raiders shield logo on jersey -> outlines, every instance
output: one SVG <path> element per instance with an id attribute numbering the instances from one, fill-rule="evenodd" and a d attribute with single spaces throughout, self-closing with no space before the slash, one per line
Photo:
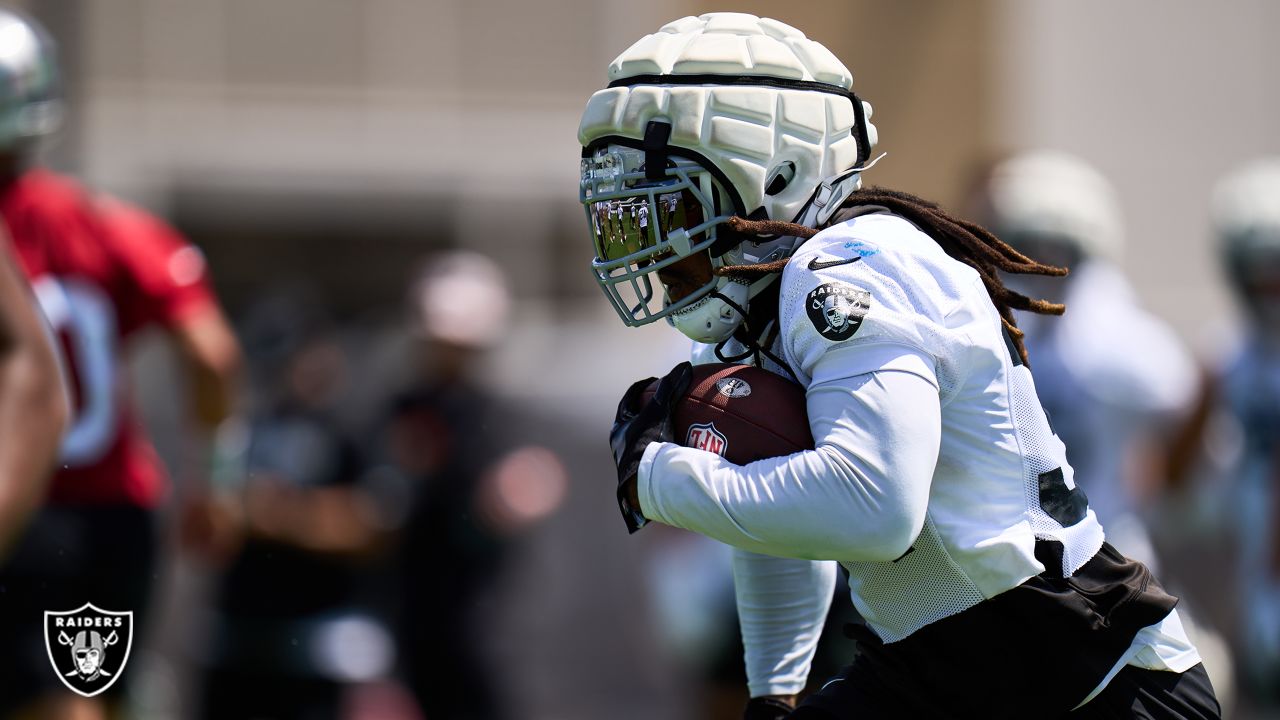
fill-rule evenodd
<path id="1" fill-rule="evenodd" d="M 129 658 L 133 627 L 133 612 L 106 611 L 87 603 L 78 609 L 69 611 L 46 611 L 44 626 L 48 655 L 54 670 L 69 689 L 85 697 L 93 697 L 105 691 L 117 681 Z"/>
<path id="2" fill-rule="evenodd" d="M 822 336 L 830 340 L 837 341 L 848 339 L 856 332 L 870 307 L 871 295 L 868 291 L 844 283 L 824 283 L 810 292 L 806 300 L 806 310 L 809 318 L 814 326 Z"/>

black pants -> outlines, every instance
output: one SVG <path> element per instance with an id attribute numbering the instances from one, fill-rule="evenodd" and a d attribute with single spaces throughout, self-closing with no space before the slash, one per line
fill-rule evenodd
<path id="1" fill-rule="evenodd" d="M 864 625 L 850 628 L 859 648 L 853 663 L 806 700 L 791 717 L 800 720 L 848 720 L 868 718 L 1065 718 L 1217 718 L 1221 714 L 1202 668 L 1178 675 L 1131 669 L 1122 670 L 1103 693 L 1075 715 L 1070 711 L 1100 683 L 1140 630 L 1168 616 L 1176 600 L 1163 591 L 1147 569 L 1106 545 L 1070 579 L 1043 575 L 944 620 L 929 624 L 899 642 L 885 644 Z M 1141 706 L 1148 715 L 1132 709 Z"/>
<path id="2" fill-rule="evenodd" d="M 282 672 L 274 673 L 245 672 L 224 668 L 206 673 L 200 717 L 211 720 L 336 720 L 340 717 L 343 685 L 327 679 L 308 677 L 294 677 Z"/>
<path id="3" fill-rule="evenodd" d="M 1066 720 L 1220 720 L 1221 710 L 1203 665 L 1198 665 L 1181 674 L 1127 667 L 1115 676 L 1104 691 L 1083 707 L 1062 717 Z M 916 717 L 905 712 L 902 705 L 885 695 L 877 694 L 855 696 L 850 692 L 844 699 L 861 719 Z M 789 716 L 791 720 L 830 720 L 839 716 L 816 707 L 804 706 Z M 1026 717 L 1041 717 L 1035 707 L 1027 707 Z"/>
<path id="4" fill-rule="evenodd" d="M 1115 676 L 1104 691 L 1083 707 L 1067 716 L 1071 720 L 1108 720 L 1112 719 L 1163 720 L 1216 720 L 1221 717 L 1221 709 L 1203 665 L 1198 665 L 1180 674 L 1127 667 Z"/>
<path id="5" fill-rule="evenodd" d="M 90 506 L 82 507 L 46 507 L 36 515 L 0 569 L 0 695 L 0 717 L 52 691 L 66 692 L 49 660 L 44 633 L 44 611 L 75 610 L 87 602 L 110 611 L 133 611 L 134 651 L 146 626 L 151 589 L 155 578 L 156 534 L 153 511 L 133 506 Z M 125 693 L 132 661 L 121 671 L 125 674 L 103 694 L 108 699 Z"/>

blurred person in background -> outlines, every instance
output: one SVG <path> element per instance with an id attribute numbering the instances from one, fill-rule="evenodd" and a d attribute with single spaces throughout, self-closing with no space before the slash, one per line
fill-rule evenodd
<path id="1" fill-rule="evenodd" d="M 386 425 L 388 452 L 399 472 L 410 481 L 411 499 L 398 553 L 402 606 L 397 631 L 407 681 L 428 720 L 505 718 L 504 695 L 492 656 L 495 605 L 492 593 L 518 533 L 556 509 L 565 493 L 566 480 L 560 460 L 546 448 L 520 445 L 514 435 L 514 409 L 498 399 L 484 383 L 481 373 L 486 357 L 509 326 L 511 300 L 505 277 L 492 260 L 471 251 L 452 251 L 430 259 L 410 286 L 409 307 L 415 346 L 411 381 L 394 397 Z"/>
<path id="2" fill-rule="evenodd" d="M 1020 275 L 1008 277 L 1007 285 L 1026 295 L 1063 303 L 1070 310 L 1058 319 L 1025 312 L 1017 314 L 1028 351 L 1035 360 L 1032 372 L 1038 393 L 1092 506 L 1106 526 L 1108 541 L 1126 555 L 1158 570 L 1156 552 L 1140 514 L 1163 469 L 1159 451 L 1192 402 L 1198 378 L 1193 360 L 1169 327 L 1140 306 L 1135 290 L 1118 266 L 1125 246 L 1118 196 L 1110 182 L 1086 162 L 1065 153 L 1041 150 L 1015 155 L 995 165 L 978 186 L 975 212 L 996 235 L 1026 255 L 1071 270 L 1066 278 Z"/>
<path id="3" fill-rule="evenodd" d="M 369 610 L 361 591 L 388 536 L 378 489 L 369 484 L 362 455 L 341 424 L 340 399 L 347 385 L 347 357 L 319 303 L 304 293 L 283 293 L 259 303 L 244 325 L 244 338 L 255 368 L 254 406 L 226 458 L 242 510 L 243 541 L 229 559 L 216 596 L 213 633 L 207 651 L 202 716 L 214 720 L 241 718 L 304 720 L 341 717 L 348 690 L 360 683 L 385 678 L 393 665 L 394 647 L 384 622 Z"/>
<path id="4" fill-rule="evenodd" d="M 68 417 L 68 401 L 50 338 L 21 270 L 12 256 L 8 234 L 0 223 L 0 569 L 3 565 L 10 545 L 42 500 Z"/>
<path id="5" fill-rule="evenodd" d="M 1213 222 L 1228 279 L 1245 312 L 1243 334 L 1213 366 L 1192 416 L 1171 451 L 1171 484 L 1195 491 L 1201 508 L 1212 508 L 1217 514 L 1207 522 L 1211 534 L 1229 535 L 1233 582 L 1212 588 L 1214 595 L 1231 599 L 1222 614 L 1233 622 L 1232 636 L 1241 682 L 1243 707 L 1267 717 L 1280 716 L 1280 157 L 1256 160 L 1221 179 L 1212 198 Z"/>
<path id="6" fill-rule="evenodd" d="M 132 205 L 91 195 L 71 180 L 34 164 L 36 141 L 56 130 L 62 110 L 53 45 L 44 30 L 23 15 L 0 9 L 0 209 L 18 257 L 57 340 L 73 413 L 44 506 L 18 541 L 0 576 L 0 622 L 9 641 L 0 664 L 0 716 L 102 718 L 126 691 L 128 677 L 92 700 L 70 694 L 50 665 L 44 637 L 44 611 L 72 611 L 90 602 L 109 611 L 132 611 L 135 628 L 145 627 L 157 551 L 156 510 L 166 490 L 166 472 L 131 409 L 123 363 L 126 341 L 149 326 L 165 329 L 191 370 L 188 386 L 195 417 L 191 455 L 229 411 L 239 356 L 238 346 L 210 289 L 203 255 L 167 225 Z"/>
<path id="7" fill-rule="evenodd" d="M 1089 499 L 1107 529 L 1107 539 L 1123 553 L 1158 571 L 1162 564 L 1149 522 L 1159 522 L 1167 471 L 1165 450 L 1189 414 L 1201 380 L 1193 359 L 1171 329 L 1139 304 L 1135 289 L 1119 267 L 1126 246 L 1119 199 L 1114 187 L 1101 173 L 1078 157 L 1057 151 L 1037 150 L 1016 154 L 991 167 L 974 189 L 973 211 L 989 229 L 1020 252 L 1071 270 L 1065 278 L 1018 275 L 1007 277 L 1008 286 L 1028 295 L 1066 304 L 1069 312 L 1055 318 L 1020 312 L 1017 318 L 1029 353 L 1035 358 L 1032 373 L 1038 394 Z M 1233 664 L 1222 637 L 1184 602 L 1180 607 L 1187 632 L 1198 648 L 1224 708 L 1232 702 Z"/>

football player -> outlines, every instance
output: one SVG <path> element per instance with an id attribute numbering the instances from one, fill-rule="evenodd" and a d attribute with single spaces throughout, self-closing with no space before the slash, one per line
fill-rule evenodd
<path id="1" fill-rule="evenodd" d="M 1209 377 L 1190 421 L 1172 450 L 1171 481 L 1180 486 L 1197 470 L 1228 479 L 1222 484 L 1229 496 L 1221 528 L 1232 536 L 1235 587 L 1213 587 L 1214 597 L 1230 596 L 1231 602 L 1223 615 L 1234 623 L 1243 698 L 1261 711 L 1275 712 L 1280 706 L 1280 687 L 1276 682 L 1280 668 L 1280 486 L 1276 485 L 1280 470 L 1280 157 L 1260 158 L 1233 171 L 1218 183 L 1212 201 L 1213 222 L 1230 284 L 1246 313 L 1242 338 Z"/>
<path id="2" fill-rule="evenodd" d="M 1032 261 L 982 229 L 904 192 L 859 187 L 877 138 L 869 106 L 853 94 L 851 73 L 827 49 L 785 24 L 744 14 L 719 13 L 677 20 L 635 43 L 609 66 L 609 85 L 592 96 L 581 119 L 581 194 L 595 247 L 594 275 L 627 325 L 665 320 L 695 341 L 694 359 L 753 363 L 793 378 L 805 388 L 816 450 L 736 466 L 709 452 L 682 447 L 671 434 L 670 410 L 688 386 L 690 367 L 683 363 L 661 380 L 650 402 L 639 404 L 645 380 L 624 395 L 611 437 L 621 507 L 630 530 L 653 520 L 699 532 L 731 545 L 750 692 L 746 718 L 1097 717 L 1217 718 L 1220 713 L 1212 688 L 1169 596 L 1145 567 L 1111 549 L 1036 396 L 1013 310 L 1055 314 L 1063 308 L 1007 289 L 999 272 L 1060 275 L 1066 271 Z M 851 597 L 866 624 L 851 629 L 859 648 L 852 663 L 794 711 L 840 562 L 848 572 Z"/>
<path id="3" fill-rule="evenodd" d="M 223 718 L 270 718 L 277 720 L 336 718 L 344 696 L 362 682 L 381 676 L 389 664 L 390 635 L 361 599 L 360 589 L 386 540 L 385 501 L 367 477 L 363 454 L 337 421 L 336 412 L 348 379 L 347 358 L 320 302 L 304 290 L 285 291 L 259 301 L 245 317 L 241 337 L 257 372 L 253 407 L 244 413 L 240 443 L 222 459 L 234 472 L 226 481 L 242 511 L 243 541 L 229 554 L 212 598 L 210 618 L 217 649 L 202 658 L 203 681 L 194 717 L 216 720 Z M 350 653 L 350 646 L 373 648 L 373 652 Z"/>
<path id="4" fill-rule="evenodd" d="M 7 233 L 0 223 L 0 568 L 10 544 L 42 499 L 66 422 L 69 408 L 53 348 L 24 277 L 9 249 Z"/>
<path id="5" fill-rule="evenodd" d="M 501 576 L 522 531 L 557 507 L 563 489 L 558 460 L 549 450 L 513 442 L 520 434 L 511 428 L 520 408 L 501 402 L 483 383 L 479 369 L 510 323 L 512 300 L 506 276 L 492 260 L 476 252 L 456 250 L 433 255 L 414 276 L 408 292 L 413 374 L 395 393 L 385 419 L 386 444 L 394 467 L 407 481 L 404 522 L 394 558 L 401 605 L 396 630 L 405 679 L 425 717 L 497 719 L 512 715 L 504 705 L 503 673 L 486 650 L 493 626 L 485 600 Z M 442 592 L 440 578 L 448 578 L 448 592 Z"/>
<path id="6" fill-rule="evenodd" d="M 71 180 L 33 164 L 36 142 L 56 129 L 61 107 L 52 41 L 36 23 L 16 13 L 0 9 L 0 190 L 0 215 L 9 228 L 14 251 L 56 336 L 73 413 L 43 508 L 19 540 L 0 576 L 0 635 L 9 640 L 0 661 L 0 714 L 30 712 L 38 716 L 99 717 L 126 683 L 117 683 L 101 697 L 89 701 L 66 693 L 49 665 L 43 632 L 43 612 L 75 609 L 88 602 L 113 611 L 134 611 L 134 627 L 145 627 L 145 610 L 155 573 L 156 537 L 153 515 L 165 492 L 165 472 L 128 402 L 123 351 L 125 343 L 141 330 L 155 325 L 167 330 L 193 371 L 193 405 L 203 426 L 214 426 L 228 411 L 239 356 L 237 344 L 209 288 L 203 256 L 167 225 L 132 205 L 91 196 Z"/>
<path id="7" fill-rule="evenodd" d="M 1044 322 L 1044 316 L 1023 312 L 1017 319 L 1035 363 L 1033 372 L 1040 402 L 1053 421 L 1053 429 L 1066 445 L 1068 458 L 1093 509 L 1106 524 L 1108 541 L 1129 557 L 1157 570 L 1155 550 L 1138 512 L 1144 495 L 1158 483 L 1155 449 L 1190 408 L 1199 378 L 1193 360 L 1170 328 L 1142 308 L 1130 283 L 1118 266 L 1125 243 L 1118 198 L 1110 182 L 1086 162 L 1065 153 L 1043 150 L 1020 153 L 995 165 L 979 185 L 974 209 L 986 227 L 1023 254 L 1072 269 L 1068 278 L 1016 275 L 1006 278 L 1008 286 L 1030 296 L 1060 300 L 1072 310 L 1060 319 Z"/>

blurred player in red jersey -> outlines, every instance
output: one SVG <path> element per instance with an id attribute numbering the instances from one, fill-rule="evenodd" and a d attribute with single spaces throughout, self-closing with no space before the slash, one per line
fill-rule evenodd
<path id="1" fill-rule="evenodd" d="M 21 271 L 9 250 L 7 232 L 0 226 L 0 567 L 10 545 L 42 498 L 48 474 L 52 468 L 68 413 L 66 394 L 60 381 L 56 357 Z"/>
<path id="2" fill-rule="evenodd" d="M 39 25 L 15 13 L 0 10 L 0 215 L 9 228 L 14 251 L 57 338 L 73 413 L 46 501 L 0 571 L 0 636 L 9 640 L 0 661 L 0 716 L 93 718 L 105 716 L 127 686 L 127 676 L 93 701 L 68 694 L 49 664 L 44 635 L 44 612 L 73 610 L 89 602 L 105 610 L 134 612 L 134 628 L 144 628 L 156 553 L 155 510 L 164 497 L 166 474 L 128 402 L 123 346 L 136 332 L 154 324 L 167 330 L 192 368 L 193 404 L 203 425 L 213 426 L 227 414 L 239 357 L 238 345 L 209 288 L 202 255 L 167 225 L 131 205 L 92 197 L 73 181 L 31 164 L 34 141 L 56 129 L 60 106 L 52 44 Z"/>

